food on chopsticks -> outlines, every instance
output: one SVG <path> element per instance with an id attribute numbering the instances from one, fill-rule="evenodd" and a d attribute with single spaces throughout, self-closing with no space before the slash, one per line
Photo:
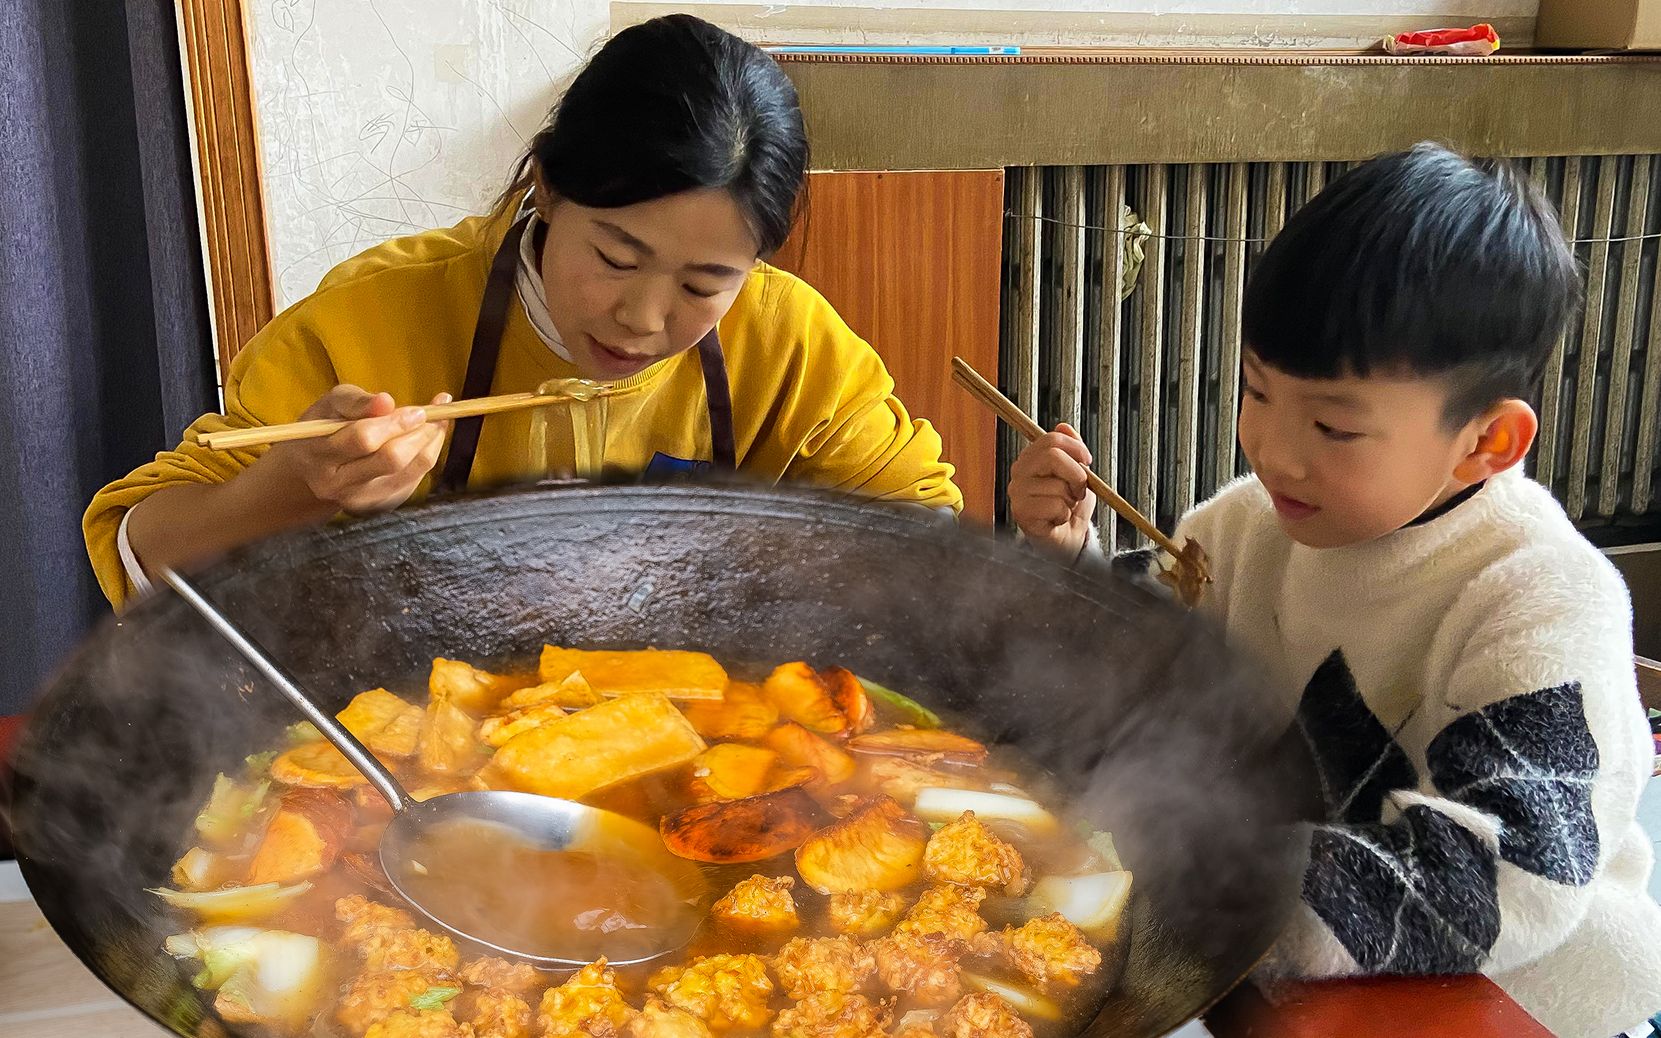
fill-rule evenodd
<path id="1" fill-rule="evenodd" d="M 602 958 L 565 977 L 466 948 L 401 902 L 379 867 L 376 847 L 392 812 L 342 755 L 303 722 L 212 786 L 160 898 L 181 915 L 180 932 L 166 942 L 226 1022 L 295 1038 L 1025 1038 L 1073 1034 L 1111 986 L 1103 951 L 1121 937 L 1132 885 L 1108 834 L 1065 825 L 1036 768 L 961 731 L 926 706 L 842 668 L 798 662 L 737 674 L 704 653 L 589 651 L 548 646 L 525 672 L 495 671 L 460 658 L 439 658 L 419 680 L 370 689 L 352 698 L 338 717 L 419 799 L 472 789 L 509 789 L 581 800 L 652 824 L 670 852 L 702 864 L 710 889 L 703 927 L 687 947 L 647 966 L 615 967 Z M 627 959 L 627 933 L 603 937 L 648 908 L 621 906 L 594 921 L 608 955 Z M 533 918 L 547 898 L 509 889 Z"/>

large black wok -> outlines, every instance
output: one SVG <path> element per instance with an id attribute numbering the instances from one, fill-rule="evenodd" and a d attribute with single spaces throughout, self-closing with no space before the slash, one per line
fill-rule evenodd
<path id="1" fill-rule="evenodd" d="M 928 518 L 866 507 L 814 493 L 683 486 L 536 488 L 425 505 L 373 520 L 285 537 L 246 551 L 200 576 L 201 587 L 337 709 L 359 690 L 426 669 L 434 656 L 524 657 L 546 641 L 599 647 L 686 646 L 734 660 L 833 662 L 967 716 L 982 735 L 1016 742 L 1049 768 L 1086 817 L 1112 830 L 1137 880 L 1124 980 L 1086 1033 L 1101 1036 L 1159 1036 L 1204 1009 L 1243 976 L 1266 949 L 1297 895 L 1303 855 L 1290 819 L 1296 789 L 1308 787 L 1305 758 L 1279 748 L 1275 714 L 1252 675 L 1201 622 L 1127 582 L 1101 585 Z M 178 599 L 163 592 L 102 627 L 50 684 L 19 746 L 12 821 L 22 870 L 44 913 L 70 948 L 119 994 L 180 1035 L 232 1034 L 159 946 L 181 923 L 143 888 L 162 884 L 215 774 L 275 741 L 292 716 Z"/>

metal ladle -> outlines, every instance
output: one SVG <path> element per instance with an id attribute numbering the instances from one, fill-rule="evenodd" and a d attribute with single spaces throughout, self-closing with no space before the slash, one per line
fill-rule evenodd
<path id="1" fill-rule="evenodd" d="M 296 679 L 191 583 L 175 571 L 163 569 L 160 577 L 257 669 L 335 746 L 387 801 L 395 814 L 380 840 L 379 857 L 389 882 L 409 903 L 439 927 L 470 942 L 547 968 L 568 969 L 587 965 L 591 958 L 562 955 L 557 947 L 513 947 L 501 936 L 523 920 L 490 920 L 482 932 L 469 932 L 446 920 L 446 905 L 411 895 L 411 877 L 425 868 L 410 855 L 423 834 L 453 823 L 470 824 L 480 839 L 498 838 L 543 850 L 585 852 L 601 860 L 623 858 L 643 863 L 670 882 L 688 903 L 703 896 L 707 886 L 698 867 L 669 853 L 654 829 L 624 816 L 567 800 L 513 791 L 457 792 L 416 802 L 378 759 L 349 731 L 304 692 Z M 616 966 L 648 962 L 685 946 L 701 921 L 697 912 L 677 915 L 678 924 L 660 929 L 661 945 L 648 953 L 607 959 Z M 513 882 L 512 876 L 469 877 L 469 883 Z"/>

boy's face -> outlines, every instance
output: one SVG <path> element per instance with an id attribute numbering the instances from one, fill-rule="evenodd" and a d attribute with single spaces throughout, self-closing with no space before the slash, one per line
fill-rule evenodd
<path id="1" fill-rule="evenodd" d="M 1455 470 L 1478 444 L 1481 421 L 1451 431 L 1442 418 L 1449 390 L 1440 379 L 1420 377 L 1347 377 L 1307 380 L 1268 367 L 1248 351 L 1243 362 L 1243 391 L 1238 428 L 1238 439 L 1250 465 L 1272 497 L 1281 526 L 1295 541 L 1314 548 L 1331 548 L 1364 542 L 1393 532 L 1471 484 L 1455 476 Z"/>

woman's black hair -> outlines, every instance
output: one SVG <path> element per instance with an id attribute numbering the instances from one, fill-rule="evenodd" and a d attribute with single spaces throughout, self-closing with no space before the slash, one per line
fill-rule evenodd
<path id="1" fill-rule="evenodd" d="M 577 76 L 533 141 L 499 207 L 516 204 L 539 172 L 543 183 L 558 197 L 592 208 L 618 208 L 698 188 L 720 188 L 729 191 L 742 211 L 764 258 L 775 252 L 789 236 L 797 214 L 809 160 L 807 138 L 795 88 L 776 63 L 761 50 L 714 25 L 690 15 L 676 13 L 624 29 L 602 47 Z"/>
<path id="2" fill-rule="evenodd" d="M 1576 262 L 1549 201 L 1507 162 L 1475 162 L 1429 142 L 1408 151 L 1377 158 L 1336 180 L 1291 219 L 1259 259 L 1247 286 L 1242 319 L 1244 344 L 1272 368 L 1305 378 L 1405 374 L 1445 378 L 1450 390 L 1444 418 L 1459 426 L 1503 398 L 1528 398 L 1537 386 L 1545 362 L 1580 301 Z"/>

